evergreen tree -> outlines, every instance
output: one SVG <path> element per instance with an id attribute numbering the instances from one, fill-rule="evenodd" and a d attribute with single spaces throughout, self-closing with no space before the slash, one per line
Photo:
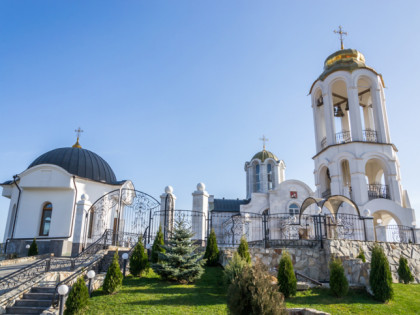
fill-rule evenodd
<path id="1" fill-rule="evenodd" d="M 33 256 L 38 255 L 38 249 L 36 241 L 36 238 L 34 238 L 32 243 L 31 243 L 30 247 L 28 251 L 28 256 Z"/>
<path id="2" fill-rule="evenodd" d="M 405 257 L 401 256 L 400 257 L 399 262 L 399 266 L 397 271 L 398 273 L 400 282 L 407 284 L 415 280 L 409 268 L 407 259 Z"/>
<path id="3" fill-rule="evenodd" d="M 251 263 L 251 258 L 249 252 L 248 244 L 246 239 L 244 235 L 241 238 L 239 247 L 238 247 L 237 251 L 240 256 L 248 263 Z"/>
<path id="4" fill-rule="evenodd" d="M 297 286 L 297 280 L 295 275 L 293 266 L 292 261 L 290 255 L 287 251 L 284 251 L 280 260 L 279 264 L 278 273 L 278 277 L 279 291 L 283 293 L 286 299 L 287 298 L 296 294 Z"/>
<path id="5" fill-rule="evenodd" d="M 152 265 L 153 270 L 164 279 L 173 281 L 177 281 L 181 283 L 190 283 L 199 278 L 200 278 L 204 271 L 203 266 L 207 261 L 203 258 L 200 252 L 197 251 L 197 246 L 193 245 L 191 238 L 194 234 L 188 231 L 185 226 L 185 222 L 181 220 L 176 220 L 172 234 L 167 245 L 160 245 L 167 251 L 164 253 L 159 253 L 159 262 Z"/>
<path id="6" fill-rule="evenodd" d="M 238 275 L 242 273 L 243 269 L 248 266 L 250 266 L 250 264 L 240 257 L 238 253 L 234 252 L 232 259 L 227 263 L 223 271 L 225 283 L 226 283 L 228 287 Z"/>
<path id="7" fill-rule="evenodd" d="M 104 280 L 103 287 L 104 292 L 108 294 L 112 294 L 117 292 L 121 286 L 122 285 L 123 275 L 120 268 L 118 260 L 119 258 L 118 251 L 115 252 L 115 253 L 111 264 L 107 271 L 107 273 Z"/>
<path id="8" fill-rule="evenodd" d="M 337 297 L 341 297 L 345 296 L 348 292 L 349 286 L 342 264 L 341 260 L 337 258 L 333 258 L 331 261 L 329 266 L 330 270 L 330 289 L 331 293 Z"/>
<path id="9" fill-rule="evenodd" d="M 392 277 L 388 260 L 387 259 L 382 248 L 377 245 L 372 248 L 370 279 L 370 285 L 375 298 L 381 301 L 385 302 L 392 299 L 394 294 L 392 286 Z"/>
<path id="10" fill-rule="evenodd" d="M 72 287 L 69 294 L 65 304 L 66 308 L 64 315 L 71 315 L 80 313 L 81 314 L 84 308 L 87 306 L 89 297 L 89 292 L 85 282 L 83 276 L 78 278 L 76 282 Z"/>
<path id="11" fill-rule="evenodd" d="M 164 237 L 162 232 L 162 228 L 163 227 L 159 226 L 159 230 L 158 233 L 157 233 L 153 243 L 151 257 L 152 263 L 157 263 L 159 259 L 158 254 L 159 253 L 164 253 L 165 251 L 162 245 L 164 245 Z"/>
<path id="12" fill-rule="evenodd" d="M 207 242 L 206 250 L 204 256 L 204 257 L 207 261 L 207 265 L 210 266 L 217 266 L 219 262 L 219 252 L 217 244 L 216 235 L 214 229 L 212 229 Z"/>
<path id="13" fill-rule="evenodd" d="M 133 276 L 138 276 L 140 277 L 144 271 L 148 269 L 149 267 L 148 257 L 146 253 L 143 245 L 141 236 L 140 236 L 137 243 L 134 248 L 132 254 L 130 258 L 130 264 L 129 268 L 130 272 Z"/>
<path id="14" fill-rule="evenodd" d="M 366 261 L 366 259 L 365 254 L 363 250 L 364 249 L 361 249 L 357 257 L 355 258 L 360 258 L 363 262 L 364 264 Z"/>

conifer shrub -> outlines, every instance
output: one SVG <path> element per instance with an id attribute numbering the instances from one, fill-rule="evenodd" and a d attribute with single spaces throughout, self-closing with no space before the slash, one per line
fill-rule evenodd
<path id="1" fill-rule="evenodd" d="M 118 251 L 116 251 L 113 258 L 112 262 L 108 269 L 104 280 L 103 287 L 104 292 L 108 294 L 113 294 L 117 292 L 122 285 L 123 275 L 120 268 L 118 260 L 119 258 Z"/>
<path id="2" fill-rule="evenodd" d="M 34 238 L 32 243 L 31 243 L 30 247 L 28 251 L 28 256 L 34 256 L 38 255 L 38 249 L 36 241 L 36 238 Z"/>
<path id="3" fill-rule="evenodd" d="M 237 251 L 240 256 L 248 263 L 251 263 L 251 258 L 250 256 L 248 244 L 246 239 L 244 235 L 241 238 L 239 247 L 238 247 Z"/>
<path id="4" fill-rule="evenodd" d="M 365 253 L 364 252 L 362 248 L 359 252 L 358 256 L 355 258 L 357 258 L 361 259 L 364 264 L 366 261 Z"/>
<path id="5" fill-rule="evenodd" d="M 271 278 L 267 271 L 267 267 L 260 262 L 258 261 L 252 268 L 250 265 L 246 265 L 242 272 L 236 277 L 230 285 L 227 292 L 227 304 L 230 314 L 239 315 L 246 315 L 287 314 L 285 307 L 284 298 L 283 294 L 279 292 L 277 284 L 272 282 Z"/>
<path id="6" fill-rule="evenodd" d="M 206 250 L 204 256 L 204 257 L 207 261 L 207 266 L 217 266 L 219 263 L 219 250 L 217 244 L 216 235 L 214 229 L 212 229 L 207 242 Z"/>
<path id="7" fill-rule="evenodd" d="M 130 258 L 130 262 L 129 269 L 131 274 L 136 277 L 141 277 L 144 271 L 148 270 L 149 266 L 148 257 L 146 253 L 143 245 L 141 236 L 140 236 L 137 243 L 134 248 L 132 254 Z"/>
<path id="8" fill-rule="evenodd" d="M 401 256 L 400 255 L 398 271 L 397 269 L 400 282 L 407 284 L 415 280 L 409 268 L 407 259 L 405 257 Z"/>
<path id="9" fill-rule="evenodd" d="M 295 275 L 293 266 L 292 261 L 290 255 L 287 251 L 283 251 L 283 253 L 279 263 L 277 280 L 278 278 L 279 291 L 283 293 L 284 297 L 287 298 L 296 294 L 297 286 L 297 280 Z"/>
<path id="10" fill-rule="evenodd" d="M 83 276 L 77 279 L 76 283 L 72 286 L 65 304 L 66 308 L 64 312 L 65 315 L 82 314 L 83 310 L 87 306 L 89 297 L 89 292 L 85 282 Z"/>
<path id="11" fill-rule="evenodd" d="M 157 263 L 159 259 L 159 253 L 164 253 L 165 251 L 162 245 L 164 245 L 164 237 L 162 232 L 162 228 L 163 227 L 159 226 L 159 229 L 154 240 L 152 248 L 151 259 L 152 263 Z"/>
<path id="12" fill-rule="evenodd" d="M 227 263 L 225 267 L 223 272 L 224 276 L 224 280 L 227 286 L 229 286 L 238 275 L 242 273 L 243 269 L 248 266 L 250 266 L 250 264 L 245 261 L 237 252 L 234 252 L 232 259 Z"/>
<path id="13" fill-rule="evenodd" d="M 385 302 L 390 300 L 393 298 L 392 277 L 388 260 L 387 259 L 382 248 L 376 244 L 372 249 L 371 268 L 370 275 L 369 279 L 371 288 L 375 298 L 380 301 Z"/>
<path id="14" fill-rule="evenodd" d="M 341 260 L 337 258 L 333 258 L 330 262 L 329 266 L 330 272 L 330 291 L 333 295 L 337 297 L 341 297 L 345 296 L 348 292 L 349 286 L 344 270 Z"/>
<path id="15" fill-rule="evenodd" d="M 203 267 L 206 262 L 201 253 L 197 250 L 198 246 L 193 245 L 191 238 L 194 234 L 188 230 L 183 220 L 175 220 L 174 228 L 167 245 L 160 245 L 165 249 L 165 253 L 159 253 L 159 262 L 152 265 L 153 270 L 165 280 L 176 281 L 180 283 L 191 283 L 200 278 L 204 271 Z"/>

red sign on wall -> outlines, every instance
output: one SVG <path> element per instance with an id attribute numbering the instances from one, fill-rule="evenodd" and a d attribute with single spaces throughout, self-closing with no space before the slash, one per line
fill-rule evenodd
<path id="1" fill-rule="evenodd" d="M 298 197 L 297 191 L 290 191 L 290 198 L 297 199 Z"/>

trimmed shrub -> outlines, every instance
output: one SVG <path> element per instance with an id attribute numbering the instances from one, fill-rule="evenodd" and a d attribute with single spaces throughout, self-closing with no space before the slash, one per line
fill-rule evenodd
<path id="1" fill-rule="evenodd" d="M 250 264 L 245 261 L 237 252 L 234 252 L 232 259 L 227 264 L 224 269 L 224 279 L 225 283 L 229 286 L 238 275 L 242 273 L 243 269 L 248 266 L 250 266 Z"/>
<path id="2" fill-rule="evenodd" d="M 157 263 L 159 260 L 159 253 L 164 253 L 165 251 L 162 245 L 164 245 L 164 237 L 163 235 L 161 226 L 159 226 L 159 230 L 154 240 L 152 248 L 151 259 L 152 263 Z"/>
<path id="3" fill-rule="evenodd" d="M 341 297 L 345 296 L 348 292 L 349 286 L 342 264 L 341 260 L 337 258 L 333 258 L 330 262 L 329 268 L 330 270 L 330 292 L 337 297 Z"/>
<path id="4" fill-rule="evenodd" d="M 30 247 L 28 251 L 28 256 L 33 256 L 38 255 L 38 249 L 36 241 L 36 238 L 34 238 L 32 243 L 31 243 Z"/>
<path id="5" fill-rule="evenodd" d="M 76 282 L 72 287 L 69 294 L 65 304 L 66 308 L 64 312 L 65 315 L 82 314 L 82 312 L 88 303 L 89 296 L 89 292 L 85 282 L 83 276 L 78 278 Z"/>
<path id="6" fill-rule="evenodd" d="M 364 264 L 366 261 L 365 253 L 364 253 L 363 249 L 361 249 L 357 257 L 355 257 L 361 259 Z"/>
<path id="7" fill-rule="evenodd" d="M 277 278 L 279 286 L 279 291 L 283 293 L 284 297 L 287 298 L 296 294 L 297 286 L 297 280 L 295 275 L 293 266 L 292 261 L 290 255 L 287 251 L 283 251 L 283 253 L 279 263 L 278 274 Z"/>
<path id="8" fill-rule="evenodd" d="M 247 241 L 244 235 L 241 238 L 239 247 L 238 247 L 237 251 L 238 253 L 247 263 L 251 263 L 251 258 L 249 253 L 249 249 Z"/>
<path id="9" fill-rule="evenodd" d="M 176 281 L 180 283 L 190 283 L 201 277 L 204 272 L 203 266 L 206 262 L 198 248 L 198 246 L 193 245 L 191 238 L 194 234 L 189 231 L 186 226 L 184 221 L 176 219 L 175 224 L 170 240 L 168 241 L 168 245 L 161 245 L 167 251 L 164 253 L 159 253 L 159 262 L 152 265 L 153 270 L 164 279 L 167 280 Z"/>
<path id="10" fill-rule="evenodd" d="M 401 256 L 400 255 L 398 271 L 397 269 L 400 282 L 407 284 L 415 280 L 409 268 L 407 259 L 405 257 Z"/>
<path id="11" fill-rule="evenodd" d="M 217 266 L 219 263 L 219 252 L 217 244 L 216 235 L 214 229 L 212 229 L 207 242 L 206 250 L 204 256 L 204 257 L 207 261 L 207 266 Z"/>
<path id="12" fill-rule="evenodd" d="M 267 267 L 266 267 L 259 261 L 252 267 L 248 265 L 242 271 L 233 281 L 228 288 L 227 297 L 227 304 L 230 314 L 246 315 L 287 314 L 285 307 L 283 294 L 278 291 L 278 287 L 276 283 L 273 283 L 267 271 Z"/>
<path id="13" fill-rule="evenodd" d="M 382 248 L 377 245 L 375 245 L 372 250 L 371 266 L 370 277 L 369 279 L 373 294 L 376 299 L 385 302 L 391 300 L 393 297 L 392 278 L 389 263 L 386 257 Z"/>
<path id="14" fill-rule="evenodd" d="M 118 251 L 116 251 L 114 255 L 113 260 L 110 266 L 107 271 L 107 273 L 104 280 L 103 287 L 104 292 L 108 294 L 113 294 L 117 292 L 122 285 L 123 275 L 120 268 L 118 260 L 119 258 Z"/>
<path id="15" fill-rule="evenodd" d="M 141 277 L 141 276 L 145 270 L 148 270 L 149 266 L 148 257 L 146 253 L 143 245 L 141 236 L 140 236 L 137 243 L 134 248 L 132 254 L 130 258 L 130 262 L 129 269 L 131 274 L 136 277 Z"/>

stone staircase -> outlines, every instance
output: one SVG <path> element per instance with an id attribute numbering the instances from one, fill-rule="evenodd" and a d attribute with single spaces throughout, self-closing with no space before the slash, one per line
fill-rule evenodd
<path id="1" fill-rule="evenodd" d="M 115 250 L 111 248 L 106 255 L 105 255 L 100 263 L 99 268 L 99 273 L 106 273 L 109 267 L 112 262 L 115 252 Z M 119 260 L 121 271 L 123 268 L 123 263 L 122 265 L 123 260 L 122 259 L 122 255 L 129 252 L 129 249 L 120 249 L 118 250 Z M 127 269 L 128 267 L 128 261 L 127 263 Z"/>
<path id="2" fill-rule="evenodd" d="M 40 314 L 51 306 L 51 304 L 55 287 L 32 287 L 29 293 L 25 293 L 21 299 L 16 301 L 14 305 L 6 308 L 6 314 Z"/>

